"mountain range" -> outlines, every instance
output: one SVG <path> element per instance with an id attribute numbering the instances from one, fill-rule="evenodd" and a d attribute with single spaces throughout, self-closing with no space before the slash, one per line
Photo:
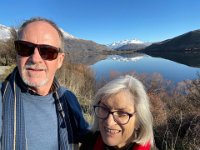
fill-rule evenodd
<path id="1" fill-rule="evenodd" d="M 113 49 L 116 49 L 122 46 L 129 44 L 142 44 L 145 42 L 135 39 L 128 40 L 127 38 L 127 40 L 123 40 L 114 42 L 110 44 L 107 44 L 107 46 Z"/>
<path id="2" fill-rule="evenodd" d="M 178 36 L 171 39 L 165 40 L 161 42 L 155 43 L 137 52 L 141 52 L 149 55 L 155 57 L 161 57 L 176 62 L 190 66 L 195 67 L 200 67 L 200 30 L 194 30 Z"/>
<path id="3" fill-rule="evenodd" d="M 73 63 L 77 63 L 92 64 L 99 60 L 106 58 L 106 56 L 101 54 L 104 52 L 102 51 L 109 51 L 113 50 L 111 49 L 105 45 L 99 44 L 89 40 L 80 39 L 66 32 L 62 29 L 60 29 L 62 32 L 64 36 L 65 46 L 65 51 L 69 53 L 70 55 L 70 61 Z M 10 38 L 10 30 L 11 28 L 0 24 L 0 41 L 5 41 Z"/>
<path id="4" fill-rule="evenodd" d="M 119 47 L 122 50 L 129 50 L 124 52 L 132 53 L 136 52 L 140 53 L 144 53 L 151 56 L 155 57 L 159 57 L 174 61 L 179 63 L 184 64 L 188 66 L 197 67 L 199 68 L 200 66 L 200 30 L 194 30 L 175 37 L 170 39 L 169 39 L 159 42 L 152 43 L 151 45 L 142 45 L 145 47 L 142 47 L 141 43 L 136 43 L 134 48 L 133 46 L 132 48 L 133 42 L 130 47 L 129 45 L 131 44 L 127 44 L 123 46 Z"/>
<path id="5" fill-rule="evenodd" d="M 162 52 L 200 52 L 200 30 L 194 30 L 178 36 L 171 39 L 168 39 L 161 42 L 154 43 L 151 45 L 143 49 L 142 52 L 149 53 Z"/>
<path id="6" fill-rule="evenodd" d="M 193 62 L 199 66 L 200 66 L 200 61 L 199 57 L 200 53 L 200 30 L 196 30 L 185 33 L 176 37 L 159 42 L 154 43 L 146 42 L 141 41 L 136 39 L 130 40 L 124 40 L 111 43 L 113 44 L 104 45 L 93 42 L 95 41 L 80 39 L 68 33 L 61 29 L 64 35 L 65 39 L 65 50 L 70 54 L 70 58 L 71 62 L 77 63 L 92 64 L 99 60 L 106 58 L 108 54 L 116 54 L 127 53 L 123 50 L 128 50 L 128 53 L 139 52 L 145 53 L 152 56 L 157 57 L 161 57 L 182 63 L 187 64 L 194 66 Z M 4 41 L 10 38 L 9 31 L 11 28 L 0 24 L 0 41 Z M 182 56 L 176 57 L 173 55 L 181 55 Z"/>
<path id="7" fill-rule="evenodd" d="M 115 42 L 112 43 L 107 45 L 109 48 L 116 50 L 138 50 L 143 49 L 148 46 L 152 44 L 149 42 L 144 42 L 136 39 L 132 39 L 130 40 L 123 40 Z"/>

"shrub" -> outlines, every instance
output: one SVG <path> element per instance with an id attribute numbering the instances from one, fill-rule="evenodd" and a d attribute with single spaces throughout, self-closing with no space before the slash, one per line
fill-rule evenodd
<path id="1" fill-rule="evenodd" d="M 15 57 L 16 59 L 16 52 L 14 46 L 14 41 L 16 38 L 16 32 L 14 28 L 11 28 L 10 33 L 11 31 L 11 38 L 10 38 L 6 41 L 1 41 L 0 44 L 0 65 L 6 66 L 14 64 L 16 62 Z"/>

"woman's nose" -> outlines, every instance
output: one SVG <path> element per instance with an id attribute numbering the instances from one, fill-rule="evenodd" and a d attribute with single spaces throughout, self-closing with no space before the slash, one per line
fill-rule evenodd
<path id="1" fill-rule="evenodd" d="M 116 123 L 114 119 L 113 114 L 110 113 L 107 118 L 106 120 L 105 118 L 105 123 L 109 125 L 117 124 Z"/>

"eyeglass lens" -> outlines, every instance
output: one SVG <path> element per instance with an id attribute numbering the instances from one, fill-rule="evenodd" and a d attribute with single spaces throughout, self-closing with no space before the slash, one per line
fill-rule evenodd
<path id="1" fill-rule="evenodd" d="M 17 52 L 17 54 L 23 57 L 27 57 L 32 55 L 33 54 L 36 47 L 37 47 L 41 57 L 45 60 L 53 60 L 57 58 L 58 54 L 60 51 L 60 49 L 49 45 L 40 44 L 42 45 L 40 45 L 25 41 L 18 40 L 16 41 L 15 42 L 15 48 Z"/>
<path id="2" fill-rule="evenodd" d="M 94 106 L 94 110 L 97 117 L 101 119 L 107 119 L 110 113 L 111 115 L 112 113 L 113 118 L 115 121 L 116 122 L 120 124 L 124 124 L 128 123 L 129 120 L 132 115 L 132 114 L 127 113 L 122 111 L 117 111 L 111 112 L 108 108 L 100 106 Z"/>

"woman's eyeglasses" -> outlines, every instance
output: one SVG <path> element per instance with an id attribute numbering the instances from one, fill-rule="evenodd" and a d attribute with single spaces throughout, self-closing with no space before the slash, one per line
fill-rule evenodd
<path id="1" fill-rule="evenodd" d="M 126 112 L 120 111 L 112 111 L 112 112 L 106 107 L 101 106 L 97 105 L 96 105 L 94 106 L 93 106 L 95 114 L 98 118 L 103 119 L 104 119 L 104 120 L 108 118 L 109 114 L 112 114 L 114 121 L 119 124 L 123 125 L 128 123 L 130 119 L 135 113 L 135 112 L 131 114 Z"/>
<path id="2" fill-rule="evenodd" d="M 42 59 L 47 60 L 51 60 L 49 61 L 56 59 L 58 55 L 59 52 L 61 52 L 61 49 L 59 48 L 57 48 L 53 46 L 42 44 L 35 44 L 30 42 L 19 40 L 18 40 L 14 42 L 16 51 L 17 51 L 17 54 L 23 57 L 27 57 L 32 55 L 34 52 L 35 48 L 38 48 L 39 53 L 42 58 Z"/>

